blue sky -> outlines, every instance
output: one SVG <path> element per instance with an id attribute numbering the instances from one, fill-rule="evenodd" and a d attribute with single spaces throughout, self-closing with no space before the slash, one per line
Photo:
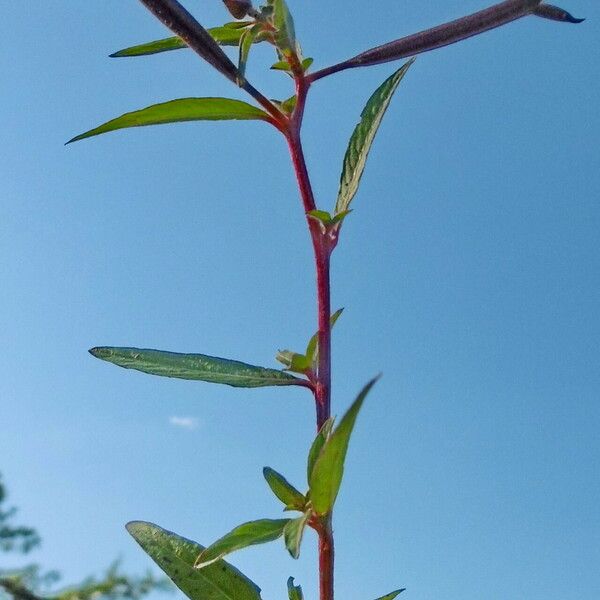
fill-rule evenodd
<path id="1" fill-rule="evenodd" d="M 412 600 L 593 599 L 600 597 L 600 440 L 600 164 L 599 5 L 591 0 L 569 0 L 564 7 L 589 20 L 577 27 L 530 18 L 453 47 L 420 57 L 396 94 L 372 152 L 362 186 L 334 257 L 333 305 L 346 307 L 334 337 L 334 412 L 341 413 L 370 376 L 384 372 L 358 421 L 336 515 L 338 597 L 369 600 L 402 585 Z M 273 466 L 302 487 L 305 457 L 313 431 L 313 408 L 305 390 L 237 390 L 200 383 L 155 379 L 94 361 L 85 351 L 101 343 L 200 352 L 271 366 L 278 347 L 301 348 L 316 327 L 311 250 L 285 147 L 275 131 L 261 123 L 186 124 L 119 132 L 64 148 L 66 139 L 121 113 L 171 98 L 208 95 L 243 98 L 236 88 L 186 51 L 133 60 L 110 60 L 106 55 L 127 45 L 164 36 L 165 32 L 136 1 L 75 2 L 56 1 L 25 11 L 17 2 L 3 8 L 0 109 L 2 113 L 0 263 L 3 358 L 0 364 L 0 467 L 23 522 L 38 525 L 45 544 L 33 557 L 72 581 L 99 570 L 119 555 L 128 569 L 143 571 L 150 563 L 122 528 L 129 519 L 146 519 L 207 544 L 241 521 L 280 514 L 260 475 L 263 465 Z M 423 2 L 291 2 L 299 37 L 317 66 L 325 66 L 369 47 L 482 7 L 482 1 Z M 306 114 L 305 143 L 321 208 L 333 207 L 345 144 L 369 94 L 396 68 L 391 64 L 341 74 L 315 85 Z M 286 577 L 293 574 L 309 599 L 315 597 L 314 538 L 308 535 L 300 561 L 293 562 L 278 543 L 234 555 L 233 562 L 263 587 L 265 600 L 283 597 Z M 267 48 L 257 48 L 248 72 L 253 84 L 272 98 L 290 95 L 286 76 L 266 70 L 273 60 Z M 220 1 L 187 4 L 207 27 L 227 20 Z"/>

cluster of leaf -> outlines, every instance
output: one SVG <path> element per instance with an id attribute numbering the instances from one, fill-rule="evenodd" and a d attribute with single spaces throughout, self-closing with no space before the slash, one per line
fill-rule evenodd
<path id="1" fill-rule="evenodd" d="M 140 545 L 191 600 L 204 600 L 209 597 L 218 600 L 233 598 L 237 600 L 260 600 L 260 588 L 223 559 L 228 554 L 248 547 L 273 541 L 283 537 L 286 548 L 293 558 L 298 558 L 304 532 L 307 526 L 319 531 L 324 525 L 334 506 L 342 481 L 345 460 L 351 435 L 359 412 L 366 397 L 376 380 L 376 378 L 366 385 L 335 428 L 333 417 L 325 422 L 312 444 L 307 459 L 308 492 L 302 493 L 282 475 L 270 467 L 265 467 L 263 473 L 267 483 L 274 495 L 281 501 L 284 511 L 295 511 L 301 513 L 297 518 L 274 519 L 261 519 L 243 523 L 207 547 L 200 545 L 150 523 L 137 521 L 128 524 L 127 529 Z M 288 591 L 290 600 L 303 600 L 302 590 L 288 578 Z M 395 598 L 402 590 L 397 590 L 379 600 Z"/>
<path id="2" fill-rule="evenodd" d="M 163 578 L 158 579 L 150 572 L 141 577 L 132 577 L 122 572 L 118 562 L 114 562 L 101 578 L 90 577 L 78 584 L 56 591 L 52 591 L 61 576 L 55 571 L 44 572 L 38 564 L 31 564 L 15 569 L 0 569 L 0 599 L 9 598 L 16 600 L 139 600 L 151 592 L 159 590 L 170 591 L 172 587 L 168 580 Z M 0 551 L 26 554 L 40 545 L 41 541 L 40 537 L 34 528 L 12 525 L 11 521 L 16 513 L 16 507 L 5 509 L 6 490 L 0 478 Z"/>

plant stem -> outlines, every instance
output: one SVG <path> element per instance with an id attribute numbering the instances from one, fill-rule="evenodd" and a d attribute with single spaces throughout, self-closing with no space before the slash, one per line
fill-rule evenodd
<path id="1" fill-rule="evenodd" d="M 317 431 L 331 415 L 331 339 L 330 260 L 333 247 L 317 221 L 309 216 L 309 212 L 316 209 L 316 205 L 301 141 L 301 129 L 306 99 L 310 84 L 302 73 L 296 76 L 296 108 L 285 133 L 312 241 L 315 260 L 317 287 L 318 343 L 319 350 L 315 384 L 313 390 L 315 398 Z M 318 529 L 319 576 L 320 600 L 334 600 L 334 543 L 331 512 Z"/>

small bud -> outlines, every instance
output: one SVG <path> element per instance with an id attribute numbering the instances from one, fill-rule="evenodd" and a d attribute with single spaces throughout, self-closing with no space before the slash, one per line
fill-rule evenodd
<path id="1" fill-rule="evenodd" d="M 576 18 L 566 11 L 558 7 L 552 5 L 542 4 L 533 11 L 534 15 L 544 18 L 557 21 L 573 23 L 580 23 L 585 20 Z"/>
<path id="2" fill-rule="evenodd" d="M 245 17 L 252 9 L 252 3 L 248 0 L 222 0 L 226 7 L 235 19 L 241 19 Z"/>

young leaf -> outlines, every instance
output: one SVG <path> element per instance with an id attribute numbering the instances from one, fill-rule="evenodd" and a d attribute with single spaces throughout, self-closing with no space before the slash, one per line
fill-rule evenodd
<path id="1" fill-rule="evenodd" d="M 276 355 L 276 360 L 285 366 L 285 370 L 297 373 L 303 374 L 311 367 L 311 363 L 306 356 L 289 350 L 279 350 Z"/>
<path id="2" fill-rule="evenodd" d="M 130 57 L 145 56 L 179 49 L 188 48 L 187 44 L 180 38 L 175 36 L 129 47 L 116 52 L 110 55 L 111 58 Z M 238 46 L 244 29 L 238 28 L 238 29 L 226 26 L 219 27 L 211 28 L 206 30 L 213 39 L 221 46 Z M 253 40 L 257 43 L 263 41 L 264 37 Z M 243 23 L 236 23 L 236 25 L 243 25 Z"/>
<path id="3" fill-rule="evenodd" d="M 315 333 L 309 341 L 306 351 L 306 357 L 310 364 L 314 364 L 318 358 L 318 333 Z M 341 308 L 331 315 L 330 320 L 330 325 L 332 329 L 343 312 L 345 308 Z M 311 211 L 312 213 L 319 212 L 325 212 L 323 211 Z"/>
<path id="4" fill-rule="evenodd" d="M 262 30 L 262 24 L 258 24 L 243 31 L 239 44 L 239 57 L 238 68 L 240 80 L 240 86 L 245 76 L 246 66 L 251 47 L 256 37 Z"/>
<path id="5" fill-rule="evenodd" d="M 303 594 L 301 586 L 294 586 L 294 577 L 289 577 L 287 583 L 289 600 L 304 600 Z"/>
<path id="6" fill-rule="evenodd" d="M 329 437 L 334 423 L 334 417 L 330 417 L 322 426 L 314 440 L 309 451 L 307 466 L 307 480 L 310 482 L 313 469 L 316 461 L 319 456 L 326 441 Z"/>
<path id="7" fill-rule="evenodd" d="M 220 561 L 200 571 L 194 568 L 195 559 L 204 550 L 203 546 L 149 523 L 137 521 L 127 524 L 127 530 L 144 550 L 169 577 L 184 594 L 192 600 L 261 600 L 260 588 L 227 562 Z"/>
<path id="8" fill-rule="evenodd" d="M 182 39 L 188 46 L 231 81 L 237 84 L 238 72 L 236 67 L 211 36 L 193 16 L 176 0 L 140 0 L 155 16 L 159 20 L 176 35 Z"/>
<path id="9" fill-rule="evenodd" d="M 296 51 L 296 43 L 294 23 L 289 9 L 285 0 L 273 0 L 273 23 L 277 31 L 275 38 L 277 46 L 283 53 L 288 55 Z"/>
<path id="10" fill-rule="evenodd" d="M 410 60 L 383 83 L 375 92 L 368 101 L 361 114 L 361 118 L 352 135 L 344 158 L 339 190 L 335 209 L 335 213 L 338 214 L 348 210 L 351 202 L 357 191 L 365 166 L 367 158 L 376 134 L 394 93 L 402 79 L 414 61 Z"/>
<path id="11" fill-rule="evenodd" d="M 342 481 L 345 459 L 350 438 L 358 413 L 368 393 L 377 380 L 376 377 L 365 386 L 349 409 L 340 421 L 337 427 L 324 444 L 315 462 L 309 479 L 310 497 L 314 511 L 320 515 L 325 515 L 331 510 L 335 502 Z"/>
<path id="12" fill-rule="evenodd" d="M 279 473 L 269 467 L 264 467 L 263 474 L 267 483 L 274 494 L 285 506 L 287 509 L 303 511 L 306 504 L 306 497 L 292 485 Z"/>
<path id="13" fill-rule="evenodd" d="M 242 524 L 234 529 L 201 552 L 197 558 L 195 565 L 196 569 L 202 569 L 220 559 L 226 555 L 233 552 L 247 547 L 253 545 L 270 542 L 275 540 L 283 535 L 285 526 L 289 523 L 290 519 L 271 520 L 267 519 L 263 519 Z"/>
<path id="14" fill-rule="evenodd" d="M 91 355 L 124 368 L 137 370 L 152 375 L 202 381 L 246 388 L 272 386 L 306 385 L 305 381 L 282 371 L 250 365 L 242 362 L 199 354 L 184 354 L 171 352 L 132 348 L 98 347 L 90 350 Z"/>
<path id="15" fill-rule="evenodd" d="M 67 142 L 67 144 L 87 138 L 121 129 L 188 121 L 217 120 L 269 120 L 268 114 L 258 108 L 239 100 L 223 98 L 184 98 L 153 105 L 143 109 L 127 113 L 105 123 L 91 130 L 76 136 Z"/>
<path id="16" fill-rule="evenodd" d="M 375 600 L 392 600 L 395 598 L 407 588 L 403 588 L 398 590 L 397 590 Z"/>
<path id="17" fill-rule="evenodd" d="M 299 558 L 302 539 L 303 535 L 310 513 L 305 513 L 303 516 L 289 521 L 284 528 L 284 539 L 286 547 L 293 559 Z"/>

